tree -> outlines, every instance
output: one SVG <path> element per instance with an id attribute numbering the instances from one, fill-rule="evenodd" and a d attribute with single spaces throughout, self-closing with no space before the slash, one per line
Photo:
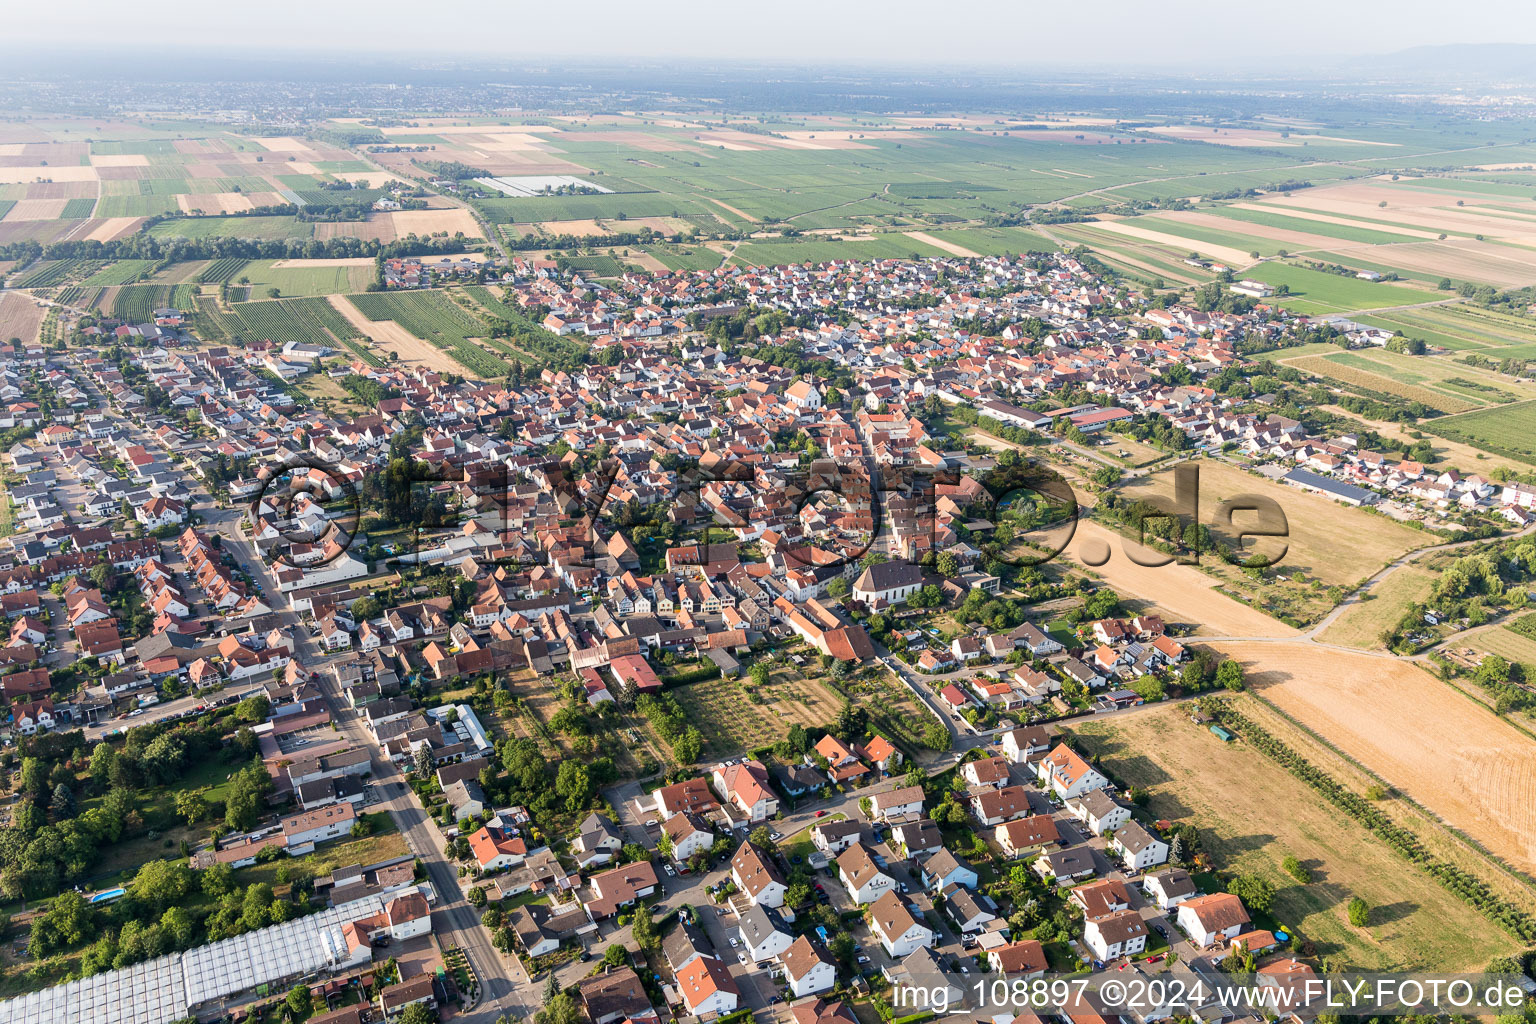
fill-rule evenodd
<path id="1" fill-rule="evenodd" d="M 947 578 L 951 578 L 959 574 L 960 568 L 958 558 L 951 552 L 945 551 L 938 554 L 935 564 L 936 571 Z"/>
<path id="2" fill-rule="evenodd" d="M 1218 684 L 1231 691 L 1240 691 L 1244 689 L 1244 674 L 1241 664 L 1233 660 L 1229 659 L 1220 664 L 1216 670 L 1215 677 Z"/>
<path id="3" fill-rule="evenodd" d="M 408 1005 L 401 1013 L 397 1020 L 396 1024 L 436 1024 L 437 1018 L 425 1003 L 418 1002 Z M 551 1024 L 569 1024 L 563 1022 L 551 1022 Z"/>
<path id="4" fill-rule="evenodd" d="M 1347 913 L 1349 921 L 1354 927 L 1365 927 L 1368 923 L 1370 911 L 1370 906 L 1363 898 L 1356 896 L 1351 898 L 1347 906 Z"/>
<path id="5" fill-rule="evenodd" d="M 56 820 L 62 821 L 74 817 L 76 813 L 77 807 L 75 794 L 68 784 L 61 782 L 55 786 L 50 803 L 50 807 Z"/>
<path id="6" fill-rule="evenodd" d="M 425 780 L 431 777 L 435 768 L 435 759 L 429 743 L 423 742 L 417 749 L 414 755 L 414 773 L 418 779 Z"/>
<path id="7" fill-rule="evenodd" d="M 487 895 L 483 886 L 473 886 L 466 892 L 466 899 L 469 904 L 477 909 L 485 907 L 488 901 Z"/>
<path id="8" fill-rule="evenodd" d="M 632 936 L 638 948 L 644 951 L 653 951 L 659 947 L 660 937 L 657 931 L 648 906 L 642 903 L 637 905 L 634 914 L 632 925 Z"/>
<path id="9" fill-rule="evenodd" d="M 1235 877 L 1227 887 L 1229 892 L 1239 897 L 1248 908 L 1266 913 L 1272 906 L 1274 895 L 1274 886 L 1266 879 L 1250 874 L 1246 874 Z"/>
<path id="10" fill-rule="evenodd" d="M 605 948 L 603 959 L 604 964 L 610 967 L 619 967 L 625 965 L 628 961 L 627 951 L 622 944 L 616 942 Z"/>
<path id="11" fill-rule="evenodd" d="M 314 1009 L 312 995 L 308 986 L 301 983 L 293 986 L 288 993 L 284 1001 L 290 1019 L 297 1021 L 307 1020 L 312 1014 Z"/>
<path id="12" fill-rule="evenodd" d="M 242 831 L 252 828 L 258 819 L 263 801 L 272 781 L 265 770 L 258 765 L 252 765 L 236 774 L 226 798 L 225 824 L 231 829 Z"/>
<path id="13" fill-rule="evenodd" d="M 235 714 L 238 721 L 254 724 L 264 722 L 267 718 L 270 711 L 270 699 L 264 695 L 257 694 L 240 701 L 235 708 Z"/>
<path id="14" fill-rule="evenodd" d="M 770 682 L 771 676 L 771 671 L 767 663 L 761 661 L 754 664 L 750 670 L 750 677 L 753 683 L 758 686 L 766 686 Z"/>
<path id="15" fill-rule="evenodd" d="M 175 797 L 175 808 L 177 815 L 185 819 L 188 826 L 192 826 L 202 819 L 207 812 L 207 803 L 202 794 L 202 790 L 180 790 Z"/>
<path id="16" fill-rule="evenodd" d="M 567 810 L 573 812 L 584 808 L 590 800 L 592 788 L 587 766 L 575 760 L 562 761 L 557 775 L 555 789 L 557 794 L 565 799 Z"/>
<path id="17" fill-rule="evenodd" d="M 772 838 L 772 830 L 766 825 L 760 825 L 751 831 L 747 840 L 769 855 L 777 854 L 777 844 Z"/>
<path id="18" fill-rule="evenodd" d="M 582 1011 L 576 1000 L 567 993 L 561 992 L 551 999 L 547 1000 L 544 1005 L 534 1016 L 535 1024 L 579 1024 L 582 1018 Z M 411 1024 L 402 1018 L 401 1024 Z"/>
<path id="19" fill-rule="evenodd" d="M 1312 881 L 1312 875 L 1309 869 L 1304 865 L 1293 855 L 1287 855 L 1282 862 L 1283 869 L 1300 883 L 1306 884 Z"/>

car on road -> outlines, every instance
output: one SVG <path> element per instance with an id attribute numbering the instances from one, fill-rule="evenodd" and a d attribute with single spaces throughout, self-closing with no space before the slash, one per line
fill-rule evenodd
<path id="1" fill-rule="evenodd" d="M 136 717 L 144 714 L 144 709 L 140 708 L 138 709 L 134 709 L 128 712 L 127 717 Z"/>
<path id="2" fill-rule="evenodd" d="M 578 961 L 585 962 L 590 960 L 592 953 L 588 950 L 584 948 L 578 956 Z"/>
<path id="3" fill-rule="evenodd" d="M 729 944 L 733 949 L 739 945 L 739 941 L 736 937 L 732 936 L 728 938 Z"/>
<path id="4" fill-rule="evenodd" d="M 663 869 L 668 876 L 674 876 L 675 874 L 673 867 L 669 864 L 663 864 Z"/>
<path id="5" fill-rule="evenodd" d="M 824 816 L 828 813 L 825 809 L 815 811 L 814 818 L 820 818 Z"/>
<path id="6" fill-rule="evenodd" d="M 770 838 L 775 841 L 783 838 L 782 833 L 775 831 L 770 833 Z"/>
<path id="7" fill-rule="evenodd" d="M 648 828 L 652 828 L 657 827 L 658 823 L 657 819 L 649 819 L 643 822 L 644 827 Z"/>
<path id="8" fill-rule="evenodd" d="M 1162 962 L 1164 958 L 1164 954 L 1157 954 L 1147 958 L 1146 963 L 1149 964 L 1154 964 Z"/>

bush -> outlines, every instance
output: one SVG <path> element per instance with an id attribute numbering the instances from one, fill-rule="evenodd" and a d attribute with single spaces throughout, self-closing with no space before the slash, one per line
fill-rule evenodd
<path id="1" fill-rule="evenodd" d="M 1363 898 L 1356 896 L 1351 899 L 1346 907 L 1349 921 L 1354 927 L 1363 927 L 1368 924 L 1370 909 L 1369 905 Z"/>

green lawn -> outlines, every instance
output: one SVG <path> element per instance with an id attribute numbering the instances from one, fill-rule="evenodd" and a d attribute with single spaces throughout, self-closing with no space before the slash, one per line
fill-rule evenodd
<path id="1" fill-rule="evenodd" d="M 1443 292 L 1425 290 L 1386 282 L 1370 282 L 1351 276 L 1335 275 L 1288 263 L 1268 262 L 1245 271 L 1242 277 L 1276 286 L 1285 285 L 1290 288 L 1290 296 L 1276 296 L 1266 301 L 1304 313 L 1336 313 L 1441 301 L 1449 297 Z"/>

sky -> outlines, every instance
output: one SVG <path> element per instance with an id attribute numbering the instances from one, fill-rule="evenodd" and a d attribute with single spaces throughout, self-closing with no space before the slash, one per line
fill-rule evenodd
<path id="1" fill-rule="evenodd" d="M 1285 4 L 1236 4 L 1223 0 L 1051 0 L 774 0 L 766 4 L 693 0 L 515 0 L 448 8 L 437 18 L 430 3 L 376 0 L 363 6 L 302 0 L 266 0 L 259 4 L 221 4 L 200 0 L 155 0 L 138 5 L 112 0 L 7 5 L 0 51 L 56 44 L 90 49 L 154 44 L 157 57 L 146 56 L 146 74 L 188 47 L 300 50 L 321 48 L 340 55 L 387 52 L 432 56 L 543 58 L 753 60 L 794 63 L 976 66 L 1118 66 L 1197 71 L 1209 66 L 1285 69 L 1305 61 L 1447 43 L 1536 43 L 1536 22 L 1525 0 L 1466 0 L 1457 4 L 1408 0 L 1386 5 L 1358 0 L 1292 0 Z"/>

